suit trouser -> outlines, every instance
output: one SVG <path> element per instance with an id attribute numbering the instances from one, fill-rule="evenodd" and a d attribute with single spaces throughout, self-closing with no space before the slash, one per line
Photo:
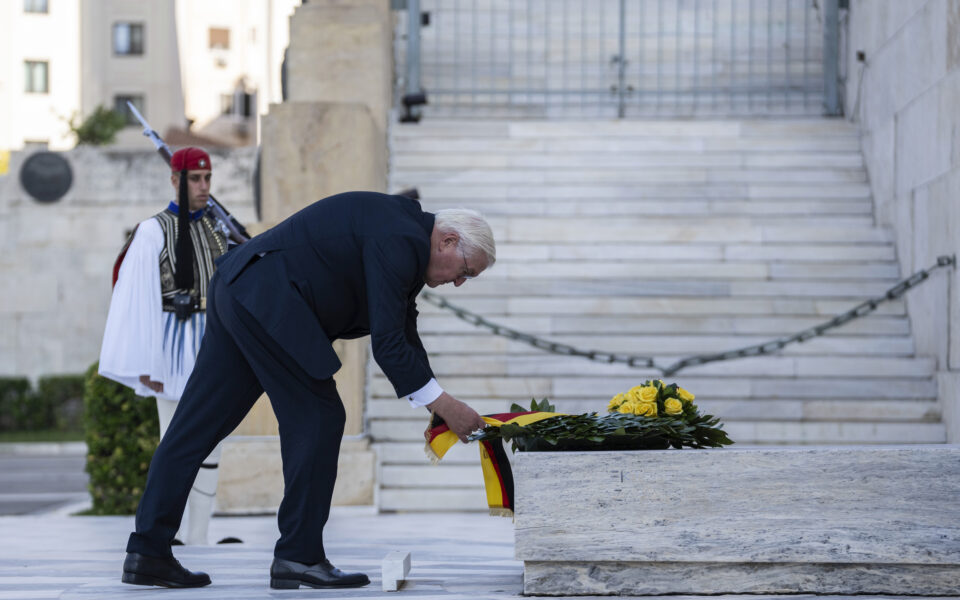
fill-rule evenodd
<path id="1" fill-rule="evenodd" d="M 269 336 L 237 301 L 215 272 L 208 288 L 206 329 L 194 369 L 167 432 L 153 456 L 145 489 L 136 514 L 136 531 L 130 535 L 126 551 L 159 557 L 172 556 L 170 544 L 178 529 L 192 483 L 204 458 L 238 425 L 264 390 L 269 396 L 279 427 L 285 491 L 278 513 L 280 537 L 275 547 L 275 557 L 313 565 L 325 558 L 321 533 L 328 517 L 337 470 L 337 461 L 346 415 L 332 378 L 319 380 L 310 376 Z"/>
<path id="2" fill-rule="evenodd" d="M 218 479 L 219 463 L 222 451 L 222 441 L 204 460 L 189 493 L 185 509 L 177 536 L 186 545 L 205 545 L 209 543 L 208 538 L 209 523 L 214 509 Z M 177 407 L 178 401 L 165 398 L 156 398 L 160 429 L 160 439 L 164 437 Z"/>

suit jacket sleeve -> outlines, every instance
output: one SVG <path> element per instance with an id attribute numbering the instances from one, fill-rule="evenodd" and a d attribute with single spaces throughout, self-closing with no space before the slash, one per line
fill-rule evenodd
<path id="1" fill-rule="evenodd" d="M 405 331 L 408 342 L 415 348 L 422 362 L 429 367 L 429 363 L 426 351 L 419 336 L 417 324 L 417 320 L 419 313 L 417 309 L 415 300 L 412 299 L 408 301 L 407 319 L 406 320 Z"/>
<path id="2" fill-rule="evenodd" d="M 371 343 L 374 358 L 395 389 L 398 397 L 403 397 L 423 387 L 434 376 L 416 331 L 416 310 L 409 297 L 422 283 L 422 273 L 427 265 L 419 265 L 421 253 L 417 246 L 421 241 L 411 237 L 398 235 L 386 237 L 371 236 L 365 244 L 363 254 L 369 313 Z"/>

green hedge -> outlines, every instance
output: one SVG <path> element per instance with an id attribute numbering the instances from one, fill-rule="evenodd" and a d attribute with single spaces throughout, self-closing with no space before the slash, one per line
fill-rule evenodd
<path id="1" fill-rule="evenodd" d="M 32 390 L 28 380 L 22 377 L 0 378 L 0 431 L 35 431 L 44 430 L 67 431 L 80 431 L 80 416 L 84 386 L 84 375 L 60 375 L 40 377 L 36 390 Z"/>
<path id="2" fill-rule="evenodd" d="M 24 377 L 4 377 L 0 379 L 0 431 L 10 431 L 18 428 L 17 416 L 25 397 L 30 393 L 30 384 L 28 379 Z"/>
<path id="3" fill-rule="evenodd" d="M 115 515 L 134 514 L 145 484 L 150 462 L 159 440 L 159 426 L 155 402 L 134 395 L 130 389 L 98 375 L 96 362 L 86 373 L 83 418 L 86 432 L 87 456 L 86 470 L 90 477 L 89 487 L 94 507 L 86 514 L 101 515 Z"/>

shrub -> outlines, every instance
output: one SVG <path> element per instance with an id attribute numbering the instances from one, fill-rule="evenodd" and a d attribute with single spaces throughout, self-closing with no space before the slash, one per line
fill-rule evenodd
<path id="1" fill-rule="evenodd" d="M 0 431 L 8 431 L 17 429 L 17 421 L 16 417 L 19 413 L 21 407 L 30 391 L 30 384 L 28 379 L 24 377 L 5 377 L 0 379 Z"/>
<path id="2" fill-rule="evenodd" d="M 113 143 L 117 133 L 126 126 L 126 118 L 123 114 L 107 108 L 99 104 L 87 118 L 79 122 L 79 118 L 76 114 L 69 120 L 68 124 L 71 132 L 76 136 L 78 145 L 105 145 Z"/>
<path id="3" fill-rule="evenodd" d="M 0 379 L 0 431 L 80 431 L 79 415 L 82 404 L 84 376 L 79 375 L 42 376 L 35 391 L 31 390 L 29 381 L 22 377 Z"/>
<path id="4" fill-rule="evenodd" d="M 60 375 L 41 377 L 38 382 L 37 390 L 34 395 L 37 407 L 45 412 L 44 428 L 51 428 L 61 431 L 77 431 L 82 428 L 81 417 L 85 383 L 85 375 Z"/>
<path id="5" fill-rule="evenodd" d="M 134 514 L 145 484 L 150 461 L 159 440 L 159 424 L 154 402 L 134 395 L 130 389 L 98 375 L 96 362 L 87 372 L 84 399 L 84 421 L 88 451 L 86 469 L 90 477 L 89 488 L 94 506 L 87 514 L 100 515 Z"/>

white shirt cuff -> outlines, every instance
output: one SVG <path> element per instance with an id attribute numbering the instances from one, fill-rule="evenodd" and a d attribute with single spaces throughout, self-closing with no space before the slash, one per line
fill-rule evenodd
<path id="1" fill-rule="evenodd" d="M 413 408 L 421 407 L 431 403 L 437 399 L 444 391 L 435 378 L 431 378 L 426 385 L 405 397 Z"/>

